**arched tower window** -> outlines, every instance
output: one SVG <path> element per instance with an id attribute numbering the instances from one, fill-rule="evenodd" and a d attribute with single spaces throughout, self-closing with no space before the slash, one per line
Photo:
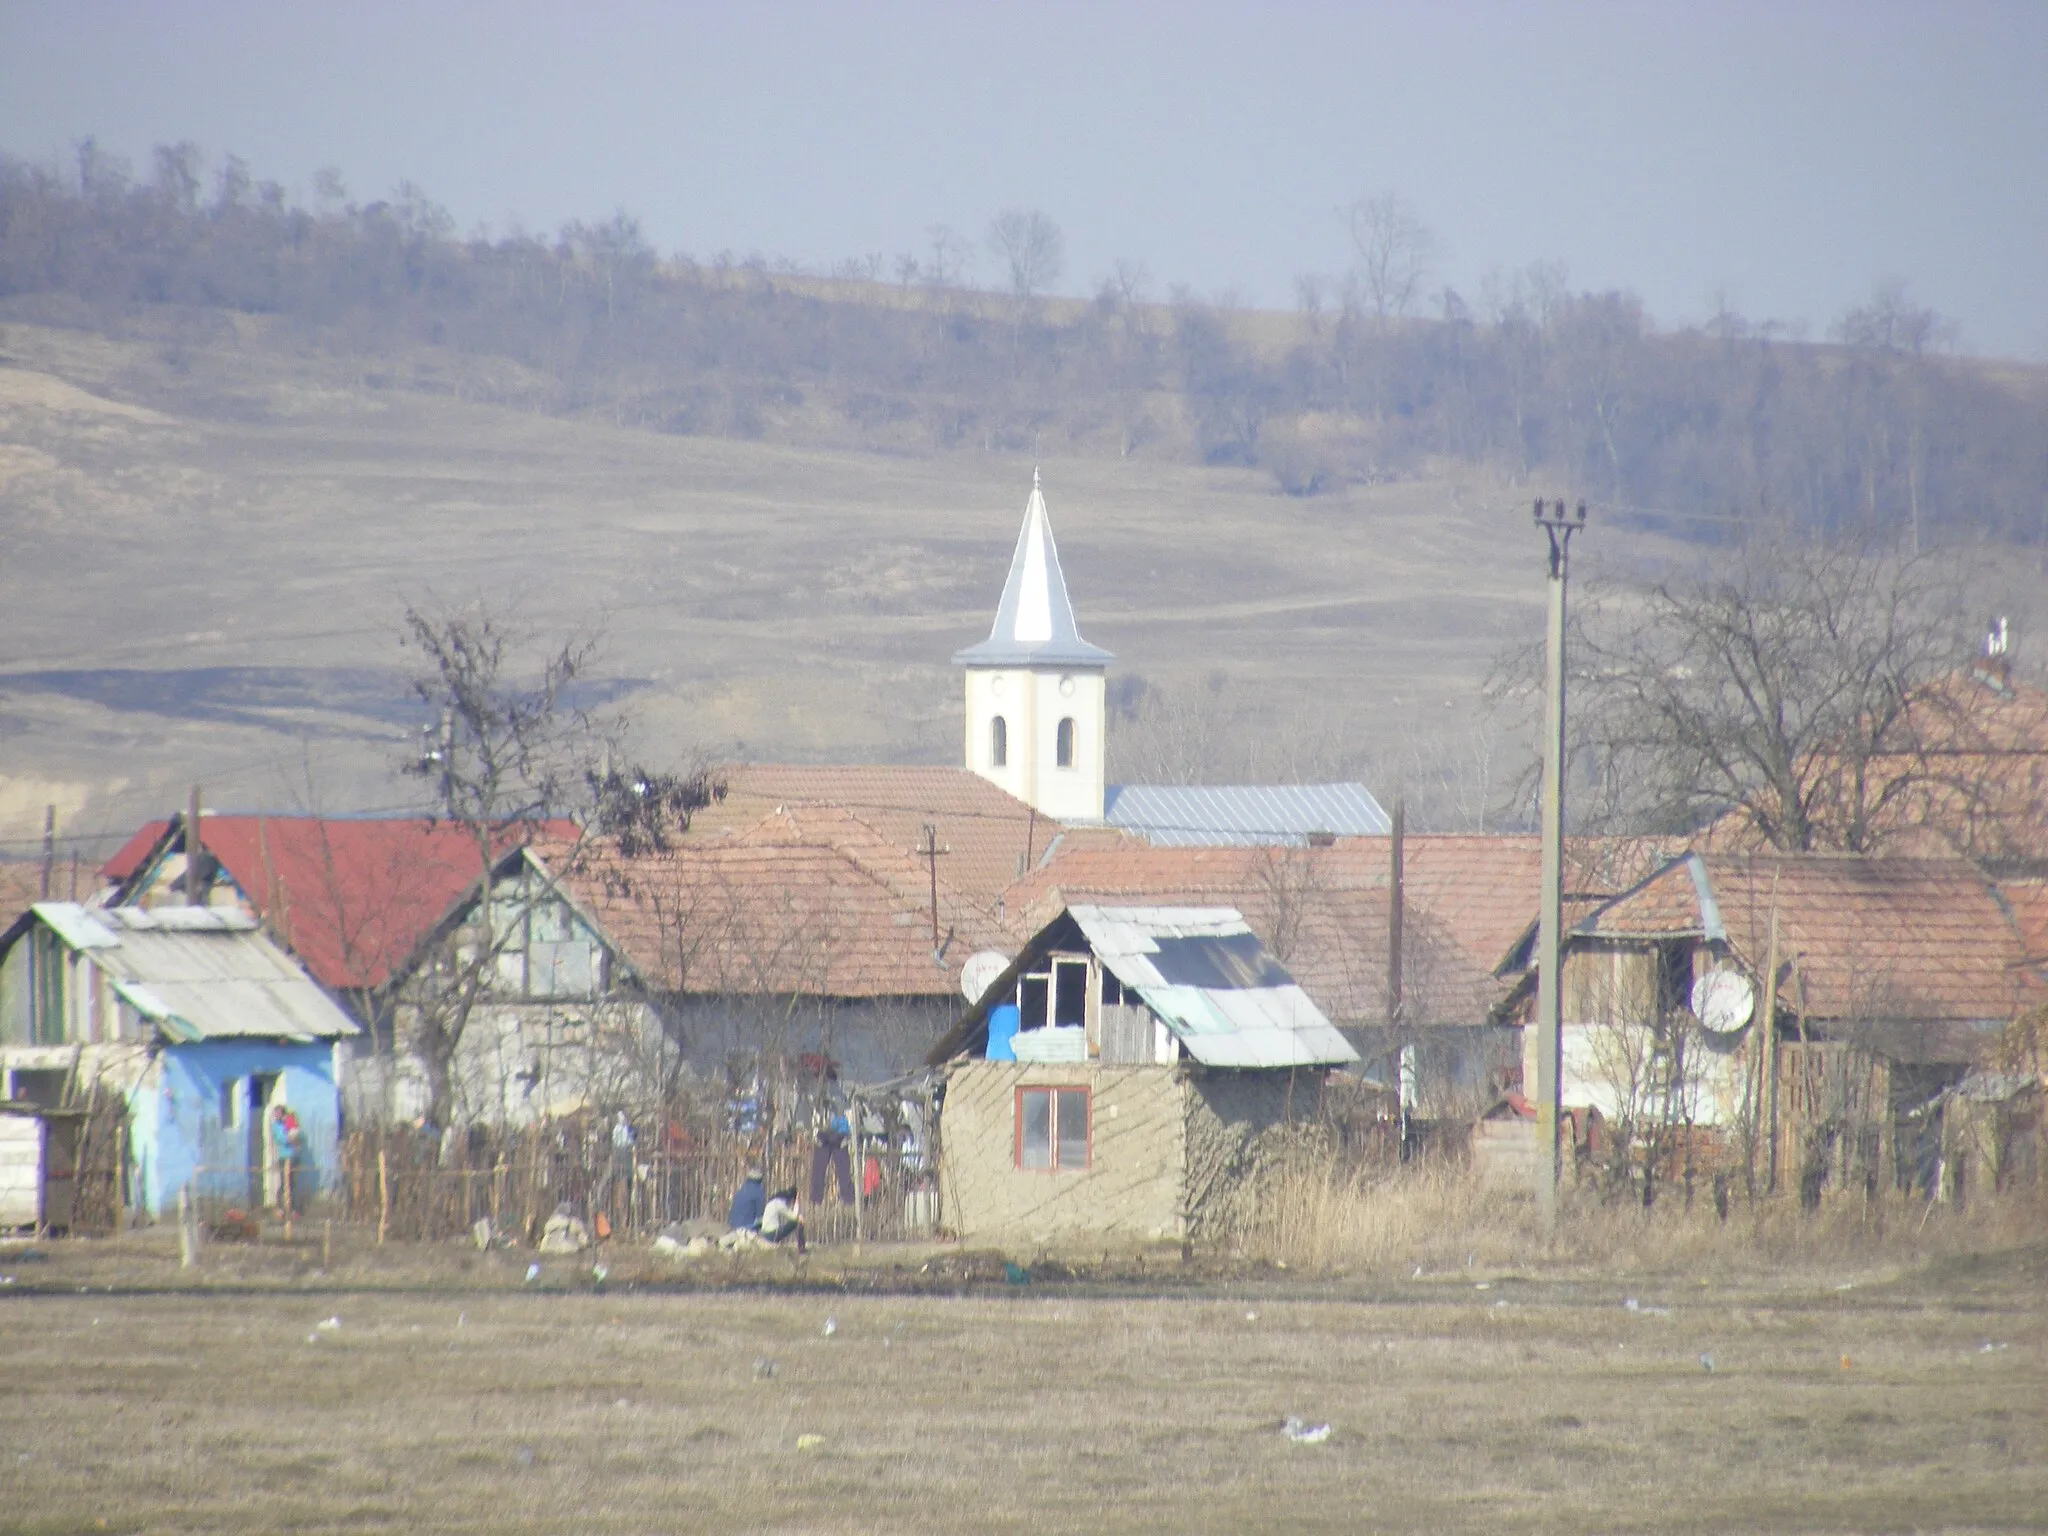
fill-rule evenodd
<path id="1" fill-rule="evenodd" d="M 1056 765 L 1061 768 L 1073 768 L 1074 761 L 1075 721 L 1071 716 L 1060 720 L 1057 728 L 1055 749 Z"/>
<path id="2" fill-rule="evenodd" d="M 990 762 L 992 767 L 998 768 L 1005 767 L 1007 763 L 1007 726 L 1005 718 L 999 715 L 992 718 L 990 732 Z"/>

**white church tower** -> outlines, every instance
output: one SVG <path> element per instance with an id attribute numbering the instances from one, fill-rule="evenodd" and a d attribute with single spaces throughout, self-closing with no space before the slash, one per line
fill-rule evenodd
<path id="1" fill-rule="evenodd" d="M 1036 470 L 1034 483 L 990 638 L 955 654 L 954 661 L 965 669 L 965 766 L 1059 822 L 1095 822 L 1103 820 L 1105 788 L 1105 668 L 1115 657 L 1079 637 Z"/>

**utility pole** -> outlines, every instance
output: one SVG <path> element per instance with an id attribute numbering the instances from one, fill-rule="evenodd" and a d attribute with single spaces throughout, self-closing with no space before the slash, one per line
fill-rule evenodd
<path id="1" fill-rule="evenodd" d="M 922 826 L 923 846 L 919 849 L 927 861 L 930 887 L 930 910 L 932 949 L 935 958 L 939 955 L 941 942 L 936 882 L 937 857 L 951 850 L 938 847 L 937 830 L 934 824 L 927 823 Z"/>
<path id="2" fill-rule="evenodd" d="M 46 805 L 42 844 L 42 852 L 39 887 L 39 900 L 48 901 L 52 893 L 55 859 L 56 805 Z"/>
<path id="3" fill-rule="evenodd" d="M 1389 880 L 1390 884 L 1387 969 L 1387 1023 L 1390 1029 L 1398 1029 L 1402 1020 L 1404 996 L 1403 957 L 1405 919 L 1405 797 L 1397 796 L 1391 823 Z"/>
<path id="4" fill-rule="evenodd" d="M 1405 921 L 1405 796 L 1397 796 L 1391 820 L 1387 973 L 1387 1025 L 1393 1039 L 1400 1040 L 1397 1075 L 1399 1156 L 1405 1162 L 1411 1150 L 1411 1115 L 1416 1097 L 1416 1062 L 1413 1042 L 1401 1039 L 1404 1016 L 1404 989 L 1403 960 Z"/>
<path id="5" fill-rule="evenodd" d="M 1547 1225 L 1555 1221 L 1560 1177 L 1562 935 L 1562 854 L 1565 724 L 1565 627 L 1569 545 L 1572 535 L 1586 524 L 1586 507 L 1582 501 L 1571 514 L 1563 501 L 1535 501 L 1534 520 L 1546 533 L 1549 546 L 1546 639 L 1546 682 L 1541 799 L 1541 900 L 1539 924 L 1535 1103 L 1537 1151 L 1533 1184 L 1539 1215 Z"/>
<path id="6" fill-rule="evenodd" d="M 1777 1041 L 1775 1026 L 1779 961 L 1779 912 L 1777 902 L 1777 877 L 1774 873 L 1766 965 L 1761 1010 L 1754 1022 L 1752 1032 L 1758 1044 L 1759 1098 L 1762 1144 L 1765 1150 L 1765 1186 L 1768 1193 L 1775 1193 L 1778 1185 L 1777 1123 L 1778 1117 Z"/>
<path id="7" fill-rule="evenodd" d="M 183 839 L 185 858 L 184 878 L 186 903 L 195 907 L 205 905 L 205 891 L 202 881 L 203 846 L 200 829 L 201 805 L 201 789 L 196 783 L 191 787 L 185 822 Z"/>

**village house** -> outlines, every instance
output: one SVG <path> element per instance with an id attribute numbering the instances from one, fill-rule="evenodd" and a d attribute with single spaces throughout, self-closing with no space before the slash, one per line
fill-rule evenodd
<path id="1" fill-rule="evenodd" d="M 1031 933 L 1065 902 L 1232 906 L 1357 1049 L 1370 1079 L 1405 1092 L 1409 1111 L 1423 1119 L 1466 1124 L 1520 1079 L 1519 1041 L 1497 1018 L 1500 956 L 1522 933 L 1540 881 L 1540 842 L 1529 836 L 1410 835 L 1401 839 L 1397 882 L 1394 841 L 1388 837 L 1319 838 L 1297 846 L 1149 846 L 1129 841 L 1063 847 L 1009 890 L 1011 921 Z M 1641 846 L 1574 839 L 1569 874 L 1575 888 L 1619 889 L 1650 854 Z M 1393 916 L 1401 909 L 1399 994 L 1392 985 Z"/>
<path id="2" fill-rule="evenodd" d="M 710 1076 L 758 1058 L 822 1057 L 854 1080 L 886 1079 L 913 1065 L 957 1011 L 962 971 L 970 956 L 995 944 L 1001 934 L 990 912 L 958 890 L 941 854 L 898 845 L 841 805 L 787 806 L 744 831 L 715 836 L 693 834 L 665 852 L 624 857 L 600 838 L 559 852 L 542 845 L 534 854 L 661 1004 L 693 1068 Z"/>
<path id="3" fill-rule="evenodd" d="M 272 1109 L 288 1105 L 302 1128 L 302 1157 L 295 1180 L 301 1197 L 320 1192 L 334 1177 L 345 1044 L 357 1031 L 353 1022 L 248 915 L 235 910 L 172 906 L 99 909 L 39 902 L 0 933 L 0 1097 L 49 1105 L 84 1103 L 97 1092 L 119 1094 L 128 1104 L 128 1203 L 154 1216 L 174 1207 L 180 1189 L 210 1203 L 253 1204 L 279 1198 L 276 1158 L 264 1125 Z"/>
<path id="4" fill-rule="evenodd" d="M 351 1069 L 343 1077 L 346 1113 L 353 1124 L 419 1116 L 425 1105 L 416 1074 L 403 1070 L 394 1032 L 397 978 L 416 971 L 420 958 L 464 894 L 481 880 L 482 858 L 469 830 L 437 818 L 204 813 L 199 820 L 199 901 L 210 908 L 246 913 L 295 957 L 361 1027 L 350 1043 Z M 187 812 L 140 827 L 103 867 L 99 906 L 143 908 L 189 904 L 193 888 L 186 847 Z M 504 858 L 530 837 L 574 838 L 575 822 L 553 820 L 504 828 L 493 837 L 496 858 Z"/>
<path id="5" fill-rule="evenodd" d="M 1761 1128 L 1761 1161 L 1787 1179 L 1934 1187 L 1944 1095 L 1982 1060 L 2015 1015 L 2043 994 L 2009 906 L 1977 867 L 1963 860 L 1688 852 L 1610 900 L 1581 902 L 1567 916 L 1562 980 L 1563 1102 L 1582 1147 L 1592 1127 L 1712 1131 L 1724 1149 Z M 1534 931 L 1531 925 L 1500 967 L 1513 984 L 1502 1017 L 1527 1025 L 1534 993 Z"/>
<path id="6" fill-rule="evenodd" d="M 1231 908 L 1073 905 L 1065 907 L 992 977 L 926 1058 L 945 1075 L 940 1124 L 940 1186 L 946 1224 L 964 1241 L 1027 1247 L 1182 1244 L 1229 1232 L 1258 1196 L 1260 1173 L 1284 1152 L 1290 1129 L 1314 1116 L 1326 1071 L 1357 1062 L 1356 1052 Z"/>
<path id="7" fill-rule="evenodd" d="M 462 891 L 393 975 L 386 993 L 393 1037 L 403 1043 L 438 1023 L 459 1027 L 448 1112 L 462 1123 L 517 1124 L 664 1097 L 688 1077 L 735 1083 L 786 1072 L 801 1058 L 860 1079 L 886 1078 L 914 1062 L 956 1011 L 962 964 L 997 936 L 993 921 L 935 871 L 936 857 L 896 847 L 844 809 L 830 804 L 786 808 L 741 831 L 691 831 L 663 849 L 624 854 L 604 837 L 561 837 L 506 852 L 491 873 L 492 925 L 483 928 L 481 879 Z M 388 1112 L 403 1120 L 423 1112 L 428 1094 L 422 1061 L 401 1049 L 386 1066 Z M 459 1022 L 452 1012 L 474 988 Z"/>

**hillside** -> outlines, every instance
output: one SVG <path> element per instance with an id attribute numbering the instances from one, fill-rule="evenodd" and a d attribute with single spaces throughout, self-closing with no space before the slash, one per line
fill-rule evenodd
<path id="1" fill-rule="evenodd" d="M 0 628 L 0 696 L 7 732 L 4 839 L 31 838 L 46 800 L 60 803 L 68 831 L 119 829 L 177 802 L 194 777 L 220 805 L 391 806 L 410 792 L 387 772 L 410 736 L 396 630 L 404 600 L 432 595 L 514 601 L 539 629 L 602 624 L 609 673 L 657 757 L 701 747 L 767 757 L 951 761 L 958 752 L 959 692 L 950 652 L 985 633 L 1030 479 L 1028 454 L 967 452 L 914 457 L 658 434 L 361 384 L 341 364 L 269 346 L 250 320 L 213 345 L 182 348 L 15 322 L 0 326 L 0 501 L 10 530 Z M 1521 489 L 1470 471 L 1290 499 L 1255 470 L 1046 452 L 1043 463 L 1055 524 L 1085 630 L 1155 691 L 1112 731 L 1127 768 L 1394 774 L 1470 762 L 1480 681 L 1497 651 L 1536 622 L 1541 564 Z M 1609 550 L 1648 550 L 1647 536 L 1614 531 Z"/>
<path id="2" fill-rule="evenodd" d="M 0 156 L 0 298 L 11 318 L 154 344 L 174 373 L 227 337 L 260 342 L 361 383 L 677 435 L 913 454 L 970 451 L 1129 457 L 1254 468 L 1291 495 L 1421 476 L 1436 459 L 1540 479 L 1551 489 L 1710 539 L 1742 521 L 1898 532 L 1917 545 L 1960 536 L 2048 542 L 2048 374 L 1947 355 L 1948 323 L 1890 282 L 1834 321 L 1824 345 L 1724 309 L 1703 329 L 1662 330 L 1628 291 L 1574 291 L 1563 268 L 1542 264 L 1488 278 L 1480 293 L 1376 287 L 1366 267 L 1344 282 L 1305 280 L 1296 314 L 1261 314 L 1173 287 L 1162 304 L 1142 263 L 1120 263 L 1086 301 L 1046 297 L 1047 274 L 1015 295 L 967 291 L 957 281 L 966 244 L 950 233 L 888 284 L 878 257 L 821 275 L 757 255 L 656 253 L 627 212 L 554 233 L 456 236 L 449 214 L 409 182 L 384 201 L 349 204 L 335 187 L 308 209 L 228 155 L 212 173 L 191 144 L 158 147 L 145 181 L 85 139 L 72 166 L 47 167 Z"/>
<path id="3" fill-rule="evenodd" d="M 411 794 L 390 772 L 412 740 L 396 637 L 406 601 L 485 597 L 544 631 L 605 630 L 604 695 L 631 712 L 648 754 L 952 761 L 960 748 L 954 649 L 985 631 L 1034 461 L 1041 464 L 1084 629 L 1119 654 L 1110 768 L 1124 778 L 1365 775 L 1383 793 L 1404 785 L 1424 825 L 1471 828 L 1498 811 L 1526 756 L 1518 721 L 1485 714 L 1479 689 L 1497 656 L 1535 630 L 1542 560 L 1526 514 L 1535 493 L 1595 500 L 1586 558 L 1630 571 L 1664 569 L 1752 521 L 2040 545 L 2048 534 L 2048 393 L 2041 370 L 1940 356 L 1937 318 L 1884 291 L 1820 347 L 1724 315 L 1711 333 L 1658 331 L 1626 294 L 1575 294 L 1543 268 L 1504 281 L 1479 314 L 1445 293 L 1435 321 L 1372 316 L 1350 297 L 1288 315 L 1242 311 L 1178 293 L 1158 304 L 1130 272 L 1088 302 L 804 273 L 760 260 L 656 258 L 626 216 L 558 236 L 460 240 L 415 188 L 395 202 L 308 211 L 224 171 L 209 203 L 187 150 L 166 150 L 141 184 L 83 147 L 75 176 L 0 158 L 0 523 L 8 532 L 0 614 L 0 854 L 24 852 L 53 801 L 73 834 L 123 830 L 202 780 L 215 804 L 381 808 Z"/>

